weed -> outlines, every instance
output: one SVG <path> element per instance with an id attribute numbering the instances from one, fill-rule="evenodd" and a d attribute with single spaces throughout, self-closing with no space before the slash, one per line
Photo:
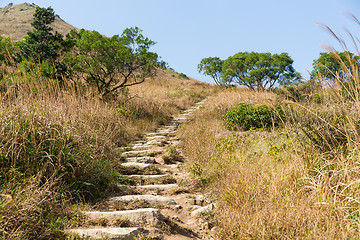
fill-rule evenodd
<path id="1" fill-rule="evenodd" d="M 183 157 L 180 154 L 176 149 L 174 146 L 169 145 L 166 150 L 167 151 L 167 155 L 165 155 L 162 157 L 164 161 L 165 164 L 175 164 L 177 162 L 181 162 L 183 161 Z"/>

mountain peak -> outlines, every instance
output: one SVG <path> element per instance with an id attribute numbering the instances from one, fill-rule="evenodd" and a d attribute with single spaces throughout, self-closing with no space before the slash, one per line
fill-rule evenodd
<path id="1" fill-rule="evenodd" d="M 33 20 L 33 15 L 37 6 L 36 4 L 32 3 L 26 3 L 15 5 L 11 3 L 0 9 L 0 36 L 5 37 L 10 37 L 14 41 L 18 41 L 23 40 L 29 31 L 33 30 L 31 24 Z M 70 30 L 77 29 L 64 21 L 57 15 L 52 27 L 57 31 L 63 35 L 66 35 Z"/>

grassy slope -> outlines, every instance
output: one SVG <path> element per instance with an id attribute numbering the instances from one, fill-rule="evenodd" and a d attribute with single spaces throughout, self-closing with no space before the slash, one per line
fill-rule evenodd
<path id="1" fill-rule="evenodd" d="M 224 128 L 222 116 L 226 111 L 233 108 L 240 102 L 274 103 L 275 96 L 268 93 L 257 93 L 240 90 L 221 91 L 208 102 L 192 121 L 181 127 L 183 142 L 183 152 L 188 158 L 188 168 L 198 179 L 197 183 L 215 198 L 218 205 L 213 219 L 219 238 L 224 239 L 357 239 L 359 229 L 359 205 L 357 201 L 359 194 L 357 179 L 359 179 L 357 150 L 342 154 L 337 154 L 335 148 L 330 152 L 325 152 L 319 149 L 305 138 L 301 128 L 307 124 L 314 127 L 319 126 L 319 133 L 325 135 L 326 127 L 319 119 L 312 118 L 310 114 L 299 108 L 287 112 L 288 116 L 292 116 L 296 120 L 286 123 L 284 128 L 274 129 L 268 132 L 258 131 L 231 133 Z M 319 114 L 335 112 L 335 103 L 327 100 L 320 104 L 306 104 L 307 110 L 315 111 Z"/>
<path id="2" fill-rule="evenodd" d="M 170 119 L 172 115 L 205 97 L 211 90 L 210 85 L 196 81 L 176 78 L 176 73 L 159 70 L 159 77 L 149 80 L 141 85 L 130 88 L 127 95 L 122 94 L 107 101 L 101 101 L 90 90 L 76 91 L 73 86 L 61 87 L 51 81 L 38 76 L 36 72 L 25 72 L 20 69 L 6 69 L 8 81 L 2 82 L 0 117 L 0 214 L 2 221 L 0 228 L 0 239 L 38 239 L 61 238 L 64 227 L 76 224 L 78 214 L 71 214 L 71 203 L 82 201 L 94 201 L 112 189 L 112 183 L 116 182 L 119 176 L 117 171 L 120 148 L 141 137 L 144 133 L 153 129 Z"/>
<path id="3" fill-rule="evenodd" d="M 5 37 L 11 37 L 12 40 L 15 41 L 23 40 L 27 32 L 32 30 L 31 23 L 33 19 L 33 13 L 34 15 L 36 5 L 24 3 L 25 4 L 12 5 L 8 5 L 3 8 L 0 8 L 0 36 Z M 75 28 L 61 19 L 57 16 L 55 21 L 53 25 L 53 28 L 64 36 L 71 30 Z"/>

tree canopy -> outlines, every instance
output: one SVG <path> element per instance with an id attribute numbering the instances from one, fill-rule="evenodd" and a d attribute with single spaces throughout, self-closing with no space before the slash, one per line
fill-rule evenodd
<path id="1" fill-rule="evenodd" d="M 223 66 L 224 61 L 222 60 L 218 57 L 209 57 L 201 60 L 200 64 L 198 64 L 198 71 L 204 75 L 206 75 L 212 77 L 214 81 L 217 85 L 223 86 L 227 86 L 230 82 L 223 78 L 222 66 Z"/>
<path id="2" fill-rule="evenodd" d="M 359 64 L 359 57 L 350 52 L 347 51 L 338 53 L 332 52 L 328 52 L 320 53 L 320 57 L 313 62 L 313 70 L 310 77 L 315 78 L 320 75 L 323 78 L 327 80 L 334 80 L 337 76 L 339 80 L 343 80 L 353 74 L 352 66 Z"/>
<path id="3" fill-rule="evenodd" d="M 285 85 L 299 80 L 300 76 L 295 70 L 292 65 L 293 61 L 287 53 L 276 54 L 251 52 L 240 52 L 226 59 L 222 67 L 223 74 L 223 78 L 228 79 L 242 86 L 247 87 L 252 90 L 264 90 L 273 88 L 275 84 Z"/>
<path id="4" fill-rule="evenodd" d="M 23 56 L 27 58 L 32 58 L 40 62 L 44 60 L 56 60 L 59 56 L 59 51 L 63 44 L 63 36 L 57 32 L 53 33 L 53 29 L 50 25 L 55 21 L 55 12 L 51 7 L 45 8 L 36 7 L 33 21 L 31 25 L 35 28 L 33 31 L 28 32 L 24 42 L 20 44 Z"/>
<path id="5" fill-rule="evenodd" d="M 138 27 L 125 29 L 121 36 L 116 35 L 110 38 L 105 37 L 95 31 L 88 31 L 82 30 L 77 34 L 74 30 L 71 34 L 76 40 L 76 45 L 72 53 L 67 55 L 67 61 L 74 70 L 82 74 L 88 83 L 95 84 L 99 92 L 104 96 L 119 89 L 144 82 L 146 78 L 153 77 L 156 72 L 156 63 L 158 58 L 157 54 L 149 51 L 149 48 L 156 43 L 141 34 L 143 33 Z"/>

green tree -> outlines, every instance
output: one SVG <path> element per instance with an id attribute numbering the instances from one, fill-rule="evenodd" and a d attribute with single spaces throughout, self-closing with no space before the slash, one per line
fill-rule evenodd
<path id="1" fill-rule="evenodd" d="M 45 8 L 36 7 L 33 19 L 32 25 L 35 30 L 28 32 L 24 42 L 20 44 L 21 49 L 24 57 L 29 59 L 33 59 L 38 62 L 42 62 L 44 60 L 50 60 L 55 61 L 59 56 L 59 52 L 63 45 L 63 36 L 57 32 L 53 33 L 53 29 L 50 25 L 55 21 L 55 12 L 51 7 Z"/>
<path id="2" fill-rule="evenodd" d="M 244 52 L 240 52 L 224 61 L 223 67 L 223 76 L 226 80 L 228 78 L 241 86 L 247 87 L 252 90 L 259 90 L 272 89 L 275 84 L 285 85 L 300 80 L 300 75 L 294 71 L 296 70 L 292 67 L 293 61 L 287 53 L 275 54 L 268 53 Z"/>
<path id="3" fill-rule="evenodd" d="M 222 66 L 223 66 L 224 61 L 222 60 L 218 57 L 209 57 L 201 60 L 200 64 L 198 64 L 198 71 L 204 75 L 206 75 L 212 77 L 214 81 L 217 85 L 224 86 L 226 86 L 230 84 L 228 80 L 223 78 Z"/>
<path id="4" fill-rule="evenodd" d="M 72 32 L 71 35 L 77 39 L 74 51 L 67 56 L 67 61 L 75 71 L 81 74 L 89 84 L 95 84 L 100 94 L 104 96 L 119 89 L 123 88 L 144 82 L 147 78 L 155 76 L 156 72 L 156 63 L 158 58 L 157 54 L 149 51 L 149 48 L 156 43 L 142 35 L 142 32 L 138 27 L 125 29 L 121 36 L 116 35 L 110 38 L 105 37 L 95 31 L 90 32 L 82 30 L 78 33 Z"/>
<path id="5" fill-rule="evenodd" d="M 320 57 L 313 62 L 313 70 L 311 73 L 311 78 L 316 78 L 320 76 L 326 80 L 334 80 L 337 75 L 339 80 L 344 80 L 352 75 L 354 65 L 359 65 L 359 57 L 350 52 L 346 51 L 344 52 L 336 53 L 332 53 L 327 52 L 323 53 L 320 53 Z"/>

